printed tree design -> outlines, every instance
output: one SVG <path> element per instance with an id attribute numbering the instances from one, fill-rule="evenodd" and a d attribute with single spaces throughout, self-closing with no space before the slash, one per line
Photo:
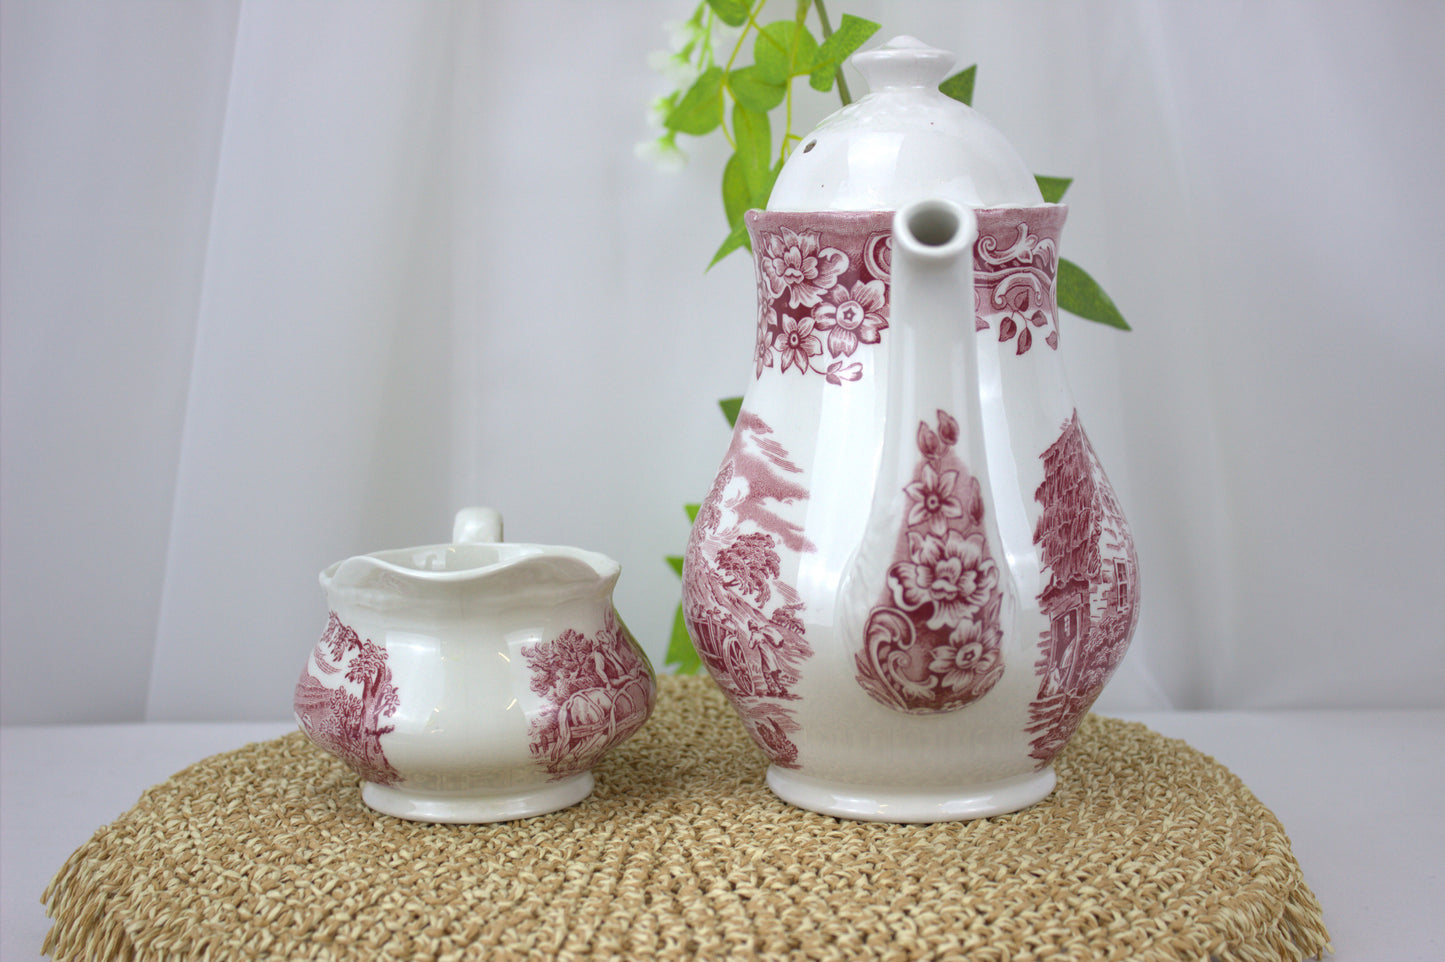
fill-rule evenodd
<path id="1" fill-rule="evenodd" d="M 728 455 L 696 519 L 685 557 L 684 611 L 688 630 L 701 660 L 738 711 L 753 738 L 776 765 L 796 767 L 798 750 L 790 735 L 798 729 L 791 710 L 779 703 L 796 699 L 792 689 L 799 679 L 801 664 L 813 653 L 803 636 L 802 603 L 794 589 L 781 579 L 780 545 L 797 552 L 813 551 L 813 545 L 802 537 L 800 526 L 781 515 L 780 509 L 807 499 L 807 488 L 788 477 L 800 472 L 773 438 L 771 428 L 753 414 L 741 412 Z"/>
<path id="2" fill-rule="evenodd" d="M 333 675 L 343 671 L 344 685 L 327 685 L 311 673 L 311 663 L 303 671 L 297 685 L 294 704 L 299 722 L 316 743 L 337 755 L 368 781 L 391 785 L 400 780 L 400 775 L 388 764 L 379 738 L 393 731 L 395 726 L 383 725 L 381 719 L 392 716 L 399 706 L 399 696 L 392 678 L 385 649 L 368 640 L 362 640 L 354 630 L 342 623 L 335 612 L 330 613 L 327 627 L 314 652 L 313 662 L 322 675 Z"/>

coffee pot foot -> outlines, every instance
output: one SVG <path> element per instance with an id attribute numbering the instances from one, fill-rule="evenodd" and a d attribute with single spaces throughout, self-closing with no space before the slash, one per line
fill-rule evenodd
<path id="1" fill-rule="evenodd" d="M 773 765 L 768 769 L 767 784 L 779 798 L 798 807 L 844 819 L 898 823 L 926 823 L 963 820 L 1006 814 L 1025 808 L 1045 798 L 1055 787 L 1056 777 L 1051 765 L 1039 771 L 997 780 L 945 788 L 914 789 L 851 784 L 808 776 Z"/>

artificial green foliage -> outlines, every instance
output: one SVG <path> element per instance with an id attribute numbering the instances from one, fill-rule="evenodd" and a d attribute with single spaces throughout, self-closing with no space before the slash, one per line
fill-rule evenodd
<path id="1" fill-rule="evenodd" d="M 679 674 L 691 674 L 697 672 L 702 666 L 686 628 L 682 606 L 680 602 L 675 612 L 671 637 L 665 658 L 665 665 L 672 668 Z M 730 427 L 735 427 L 743 400 L 741 396 L 721 399 L 718 404 Z M 684 560 L 682 556 L 667 556 L 666 561 L 676 574 L 681 578 Z M 684 506 L 690 523 L 694 522 L 700 510 L 700 504 L 689 504 Z"/>
<path id="2" fill-rule="evenodd" d="M 679 602 L 675 612 L 669 644 L 665 656 L 665 665 L 680 674 L 695 674 L 701 667 L 701 663 L 686 628 L 683 606 Z M 683 576 L 684 557 L 680 555 L 669 555 L 665 560 L 679 578 Z M 694 522 L 700 509 L 700 504 L 689 504 L 684 506 L 690 524 Z"/>
<path id="3" fill-rule="evenodd" d="M 810 75 L 818 59 L 819 45 L 807 27 L 796 21 L 779 20 L 766 25 L 757 32 L 754 48 L 754 62 L 761 80 L 766 83 L 785 85 L 795 76 Z"/>
<path id="4" fill-rule="evenodd" d="M 812 88 L 825 92 L 837 88 L 842 105 L 852 101 L 842 74 L 842 63 L 881 28 L 879 24 L 845 13 L 835 31 L 822 0 L 793 0 L 790 17 L 767 20 L 762 15 L 770 0 L 703 0 L 683 27 L 686 40 L 670 60 L 694 75 L 689 84 L 658 101 L 665 130 L 657 145 L 663 152 L 676 151 L 677 135 L 704 136 L 720 130 L 733 149 L 722 171 L 721 199 L 728 230 L 709 263 L 709 268 L 738 249 L 752 250 L 743 217 L 748 210 L 765 207 L 783 163 L 802 135 L 794 132 L 793 81 L 806 76 Z M 1060 261 L 1058 306 L 1080 317 L 1125 330 L 1130 328 L 1110 298 L 1088 274 L 1071 262 Z M 977 74 L 976 64 L 950 76 L 938 88 L 949 97 L 971 106 Z M 1045 202 L 1059 203 L 1072 181 L 1066 177 L 1036 177 Z M 772 116 L 782 110 L 782 137 L 774 138 Z M 721 38 L 735 30 L 737 34 L 725 42 Z M 752 63 L 742 62 L 750 51 Z"/>
<path id="5" fill-rule="evenodd" d="M 678 674 L 695 674 L 702 668 L 701 662 L 686 627 L 682 605 L 680 603 L 676 609 L 670 642 L 665 657 L 665 665 L 673 669 Z"/>
<path id="6" fill-rule="evenodd" d="M 678 673 L 687 674 L 694 673 L 702 666 L 686 628 L 683 608 L 680 602 L 676 609 L 668 648 L 665 657 L 665 664 L 674 668 Z M 680 579 L 682 575 L 684 558 L 680 556 L 667 556 L 666 561 Z"/>
<path id="7" fill-rule="evenodd" d="M 717 127 L 721 121 L 720 103 L 724 73 L 720 67 L 714 66 L 709 68 L 698 78 L 666 116 L 664 123 L 672 131 L 697 136 L 705 135 Z"/>
<path id="8" fill-rule="evenodd" d="M 783 162 L 800 137 L 793 129 L 793 80 L 805 77 L 812 88 L 826 92 L 837 86 L 842 104 L 851 102 L 841 71 L 843 62 L 880 28 L 878 24 L 846 14 L 835 32 L 821 0 L 795 0 L 791 16 L 764 22 L 761 17 L 768 0 L 704 0 L 683 27 L 687 39 L 670 61 L 695 75 L 686 88 L 671 93 L 658 103 L 665 130 L 658 144 L 664 154 L 676 151 L 676 135 L 703 136 L 721 130 L 733 150 L 723 169 L 722 197 L 728 232 L 708 267 L 740 248 L 751 250 L 742 215 L 749 209 L 765 207 Z M 783 109 L 782 137 L 774 141 L 771 113 Z M 739 34 L 727 43 L 720 42 L 722 34 L 739 29 Z M 823 39 L 819 41 L 809 23 L 814 22 Z M 743 62 L 749 52 L 753 62 Z"/>
<path id="9" fill-rule="evenodd" d="M 750 15 L 748 3 L 743 0 L 707 0 L 707 4 L 718 17 L 727 25 L 733 27 L 739 27 L 746 23 Z"/>
<path id="10" fill-rule="evenodd" d="M 878 24 L 845 13 L 837 30 L 829 35 L 827 19 L 820 6 L 820 17 L 826 39 L 818 49 L 813 68 L 810 74 L 810 86 L 821 92 L 831 91 L 835 80 L 840 84 L 841 96 L 845 104 L 851 100 L 840 70 L 845 60 L 879 29 Z"/>
<path id="11" fill-rule="evenodd" d="M 721 399 L 719 402 L 719 406 L 727 420 L 730 427 L 735 427 L 740 411 L 743 399 L 741 396 Z"/>
<path id="12" fill-rule="evenodd" d="M 939 90 L 946 95 L 967 105 L 971 106 L 977 67 L 973 65 L 962 71 L 949 77 L 939 85 Z"/>
<path id="13" fill-rule="evenodd" d="M 765 113 L 780 105 L 787 96 L 788 88 L 786 83 L 779 82 L 775 83 L 765 80 L 761 72 L 754 65 L 733 71 L 729 75 L 729 89 L 738 104 L 760 112 Z"/>
<path id="14" fill-rule="evenodd" d="M 1094 279 L 1082 269 L 1068 259 L 1060 258 L 1057 279 L 1057 302 L 1059 307 L 1082 318 L 1124 330 L 1131 329 L 1112 300 Z"/>
<path id="15" fill-rule="evenodd" d="M 676 607 L 669 644 L 665 656 L 665 665 L 680 674 L 689 674 L 696 673 L 702 665 L 686 628 L 683 606 L 680 602 Z M 683 576 L 684 557 L 680 555 L 669 555 L 665 560 L 679 578 Z M 690 524 L 695 521 L 700 504 L 689 504 L 684 506 Z"/>
<path id="16" fill-rule="evenodd" d="M 1046 203 L 1059 203 L 1072 182 L 1072 178 L 1036 175 L 1035 178 Z"/>

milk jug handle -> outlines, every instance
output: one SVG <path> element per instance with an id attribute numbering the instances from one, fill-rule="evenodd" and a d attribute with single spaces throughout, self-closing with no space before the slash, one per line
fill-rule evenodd
<path id="1" fill-rule="evenodd" d="M 503 541 L 503 527 L 500 513 L 488 507 L 467 507 L 458 511 L 455 516 L 452 538 L 452 542 L 458 544 L 475 544 L 498 543 Z"/>

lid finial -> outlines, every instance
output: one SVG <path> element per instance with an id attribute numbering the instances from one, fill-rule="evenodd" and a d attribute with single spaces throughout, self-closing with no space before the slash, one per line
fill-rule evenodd
<path id="1" fill-rule="evenodd" d="M 957 61 L 953 53 L 932 47 L 911 36 L 899 36 L 874 49 L 857 53 L 850 62 L 861 72 L 872 93 L 888 87 L 924 87 L 936 89 Z"/>

